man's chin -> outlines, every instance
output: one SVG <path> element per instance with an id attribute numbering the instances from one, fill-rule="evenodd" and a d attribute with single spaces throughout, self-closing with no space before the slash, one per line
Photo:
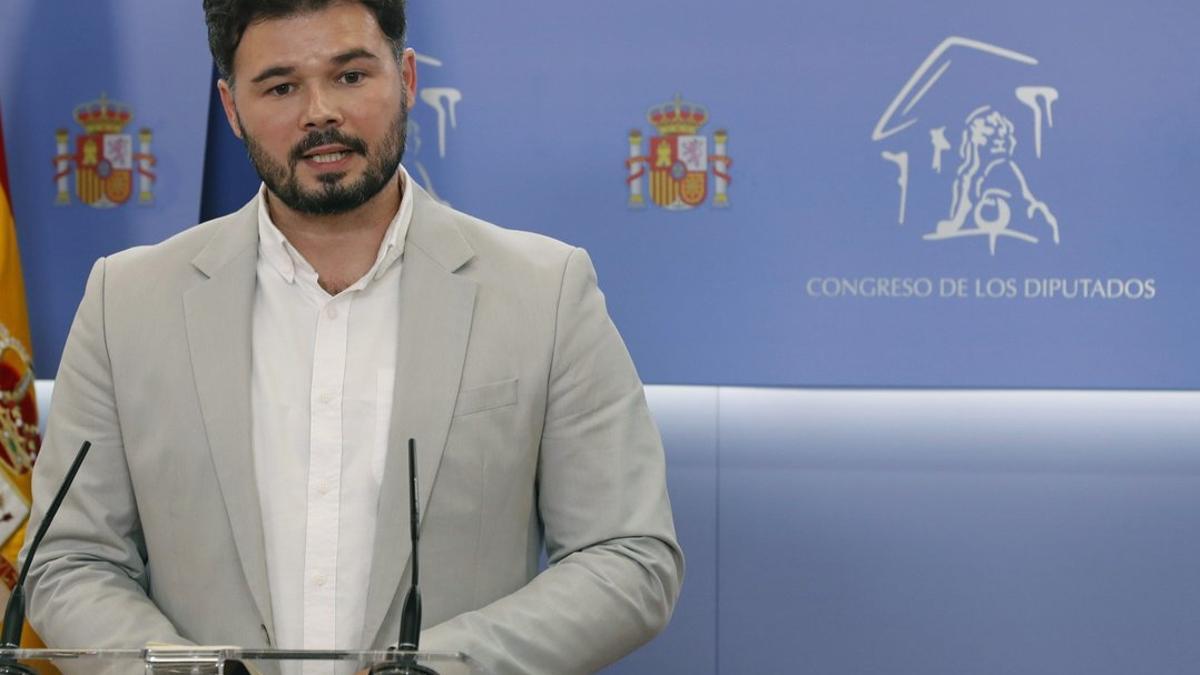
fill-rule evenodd
<path id="1" fill-rule="evenodd" d="M 337 215 L 349 212 L 361 206 L 370 199 L 363 194 L 363 186 L 347 180 L 343 171 L 337 174 L 330 173 L 318 180 L 304 181 L 292 184 L 281 192 L 273 191 L 280 200 L 292 210 L 310 215 L 319 216 Z"/>
<path id="2" fill-rule="evenodd" d="M 316 181 L 323 186 L 332 186 L 342 184 L 349 172 L 343 171 L 331 171 L 321 173 L 316 176 Z"/>

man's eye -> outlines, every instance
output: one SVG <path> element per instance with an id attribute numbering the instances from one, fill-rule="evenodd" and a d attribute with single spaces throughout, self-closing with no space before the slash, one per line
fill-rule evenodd
<path id="1" fill-rule="evenodd" d="M 342 75 L 342 81 L 347 84 L 356 84 L 362 81 L 364 74 L 360 72 L 349 72 Z"/>
<path id="2" fill-rule="evenodd" d="M 269 91 L 270 94 L 276 96 L 282 96 L 287 94 L 292 91 L 292 84 L 281 84 L 270 88 Z"/>

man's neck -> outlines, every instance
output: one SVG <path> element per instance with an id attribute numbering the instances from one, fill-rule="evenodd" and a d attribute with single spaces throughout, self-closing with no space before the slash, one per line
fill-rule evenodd
<path id="1" fill-rule="evenodd" d="M 354 283 L 369 271 L 375 261 L 382 241 L 399 208 L 403 187 L 400 180 L 396 177 L 365 204 L 350 212 L 327 216 L 317 216 L 293 211 L 268 190 L 266 194 L 268 211 L 274 224 L 290 243 L 316 270 L 319 284 L 331 295 L 335 295 Z"/>

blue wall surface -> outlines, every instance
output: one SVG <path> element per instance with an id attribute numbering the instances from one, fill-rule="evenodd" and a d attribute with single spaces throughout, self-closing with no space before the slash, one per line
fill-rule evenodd
<path id="1" fill-rule="evenodd" d="M 965 673 L 1191 673 L 1200 660 L 1200 645 L 1192 637 L 1200 594 L 1195 571 L 1200 568 L 1200 453 L 1200 396 L 1195 392 L 1165 392 L 758 389 L 724 387 L 650 387 L 648 395 L 667 448 L 671 496 L 689 571 L 674 621 L 661 637 L 610 670 L 614 673 L 788 673 L 954 675 Z"/>

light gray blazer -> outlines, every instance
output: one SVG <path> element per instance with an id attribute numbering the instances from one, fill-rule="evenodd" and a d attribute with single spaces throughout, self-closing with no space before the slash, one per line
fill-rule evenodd
<path id="1" fill-rule="evenodd" d="M 502 229 L 444 207 L 416 187 L 414 213 L 404 252 L 393 422 L 371 575 L 364 634 L 376 649 L 395 643 L 409 557 L 405 439 L 417 439 L 422 520 L 423 649 L 466 652 L 496 673 L 568 673 L 594 671 L 647 641 L 666 624 L 678 595 L 683 567 L 665 486 L 663 450 L 633 364 L 609 317 L 587 253 L 542 236 Z M 58 373 L 46 437 L 34 474 L 33 532 L 82 440 L 95 444 L 32 567 L 29 617 L 48 644 L 63 647 L 139 647 L 150 641 L 269 647 L 274 637 L 257 484 L 251 450 L 251 321 L 257 254 L 256 210 L 253 202 L 234 214 L 198 225 L 156 246 L 131 249 L 96 262 L 71 330 Z M 543 544 L 551 567 L 537 574 Z"/>

